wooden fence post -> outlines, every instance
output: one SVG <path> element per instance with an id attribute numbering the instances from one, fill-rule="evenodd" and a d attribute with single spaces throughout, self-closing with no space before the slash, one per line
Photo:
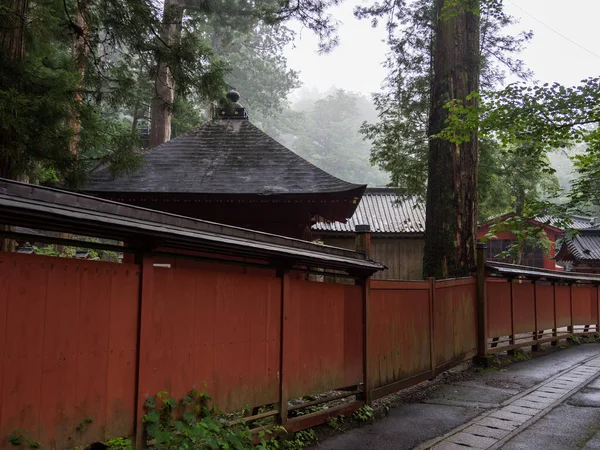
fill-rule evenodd
<path id="1" fill-rule="evenodd" d="M 485 267 L 487 247 L 485 243 L 479 242 L 476 244 L 477 270 L 476 274 L 477 282 L 477 314 L 478 320 L 477 325 L 477 362 L 485 366 L 489 365 L 489 359 L 487 355 L 488 336 L 487 321 L 486 281 Z"/>
<path id="2" fill-rule="evenodd" d="M 369 353 L 370 342 L 370 278 L 366 277 L 359 280 L 362 286 L 363 310 L 363 373 L 363 384 L 364 382 L 363 394 L 364 400 L 366 405 L 370 405 L 372 401 L 372 387 L 369 370 L 370 368 L 370 351 Z M 355 250 L 368 258 L 370 255 L 370 226 L 368 225 L 356 225 L 355 230 L 356 234 L 355 241 Z"/>
<path id="3" fill-rule="evenodd" d="M 514 347 L 515 344 L 515 326 L 514 295 L 513 290 L 514 292 L 514 282 L 513 278 L 509 278 L 510 294 L 510 306 L 511 328 L 509 340 L 509 345 Z M 507 351 L 507 355 L 513 355 L 514 357 L 515 351 L 516 350 L 513 348 Z"/>
<path id="4" fill-rule="evenodd" d="M 428 278 L 429 282 L 429 294 L 430 316 L 430 355 L 431 375 L 431 379 L 434 379 L 436 376 L 436 366 L 435 343 L 435 285 L 436 285 L 434 277 Z"/>
<path id="5" fill-rule="evenodd" d="M 597 335 L 600 331 L 600 314 L 599 289 L 599 285 L 597 284 L 593 287 L 595 287 L 596 295 L 596 307 L 597 311 L 596 320 L 596 333 Z"/>
<path id="6" fill-rule="evenodd" d="M 551 342 L 551 346 L 556 346 L 558 345 L 558 334 L 557 329 L 558 331 L 557 320 L 556 299 L 556 281 L 552 281 L 553 291 L 553 303 L 554 323 L 554 327 L 552 331 L 552 334 L 553 338 L 557 338 Z"/>
<path id="7" fill-rule="evenodd" d="M 154 262 L 152 253 L 144 253 L 136 255 L 136 263 L 138 263 L 140 268 L 140 284 L 138 310 L 138 327 L 137 346 L 136 363 L 135 406 L 136 410 L 134 427 L 135 439 L 135 446 L 136 450 L 142 450 L 146 447 L 144 428 L 142 420 L 145 413 L 144 404 L 148 395 L 153 395 L 154 393 L 144 392 L 148 384 L 147 379 L 150 375 L 147 370 L 144 370 L 141 366 L 145 343 L 143 337 L 146 331 L 145 328 L 150 322 L 150 316 L 151 312 L 148 303 L 152 300 L 154 287 Z"/>
<path id="8" fill-rule="evenodd" d="M 573 304 L 573 293 L 574 285 L 571 281 L 571 283 L 569 283 L 570 303 L 570 324 L 568 327 L 568 331 L 572 336 L 574 333 L 574 325 Z"/>
<path id="9" fill-rule="evenodd" d="M 279 414 L 276 419 L 279 425 L 286 426 L 288 419 L 288 410 L 289 390 L 287 378 L 288 372 L 285 362 L 286 354 L 288 358 L 292 357 L 288 351 L 289 341 L 287 334 L 287 330 L 286 323 L 288 319 L 290 296 L 290 278 L 288 270 L 279 269 L 277 274 L 281 279 L 281 306 L 280 329 L 280 346 L 279 389 Z"/>
<path id="10" fill-rule="evenodd" d="M 534 327 L 535 329 L 533 338 L 535 342 L 539 340 L 538 317 L 538 310 L 537 305 L 538 301 L 537 294 L 537 283 L 534 278 L 532 281 L 534 292 L 533 299 L 534 297 Z M 539 351 L 541 346 L 537 343 L 531 346 L 532 351 Z"/>

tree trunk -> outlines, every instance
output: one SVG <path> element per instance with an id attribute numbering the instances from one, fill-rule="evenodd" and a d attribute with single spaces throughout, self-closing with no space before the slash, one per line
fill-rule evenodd
<path id="1" fill-rule="evenodd" d="M 17 62 L 23 59 L 25 52 L 25 33 L 27 25 L 27 18 L 30 4 L 29 0 L 2 0 L 0 5 L 5 11 L 6 16 L 8 20 L 0 26 L 0 51 L 4 57 L 11 61 Z M 12 134 L 9 130 L 0 127 L 0 177 L 12 179 L 16 179 L 20 175 L 18 157 L 20 149 Z M 4 80 L 6 83 L 2 88 L 7 90 L 13 88 L 17 88 L 20 80 Z"/>
<path id="2" fill-rule="evenodd" d="M 475 264 L 475 249 L 477 218 L 477 169 L 478 149 L 477 132 L 473 131 L 470 141 L 458 144 L 437 138 L 430 140 L 429 154 L 424 261 L 424 277 L 448 278 L 469 275 Z M 448 111 L 443 107 L 451 100 L 458 99 L 467 104 L 466 98 L 471 92 L 478 91 L 480 70 L 478 0 L 465 0 L 458 5 L 445 7 L 449 0 L 436 0 L 436 12 L 437 18 L 434 51 L 434 75 L 432 87 L 429 135 L 436 135 L 445 128 Z"/>
<path id="3" fill-rule="evenodd" d="M 10 15 L 11 19 L 10 22 L 4 24 L 0 29 L 0 47 L 3 53 L 13 60 L 18 60 L 22 59 L 25 53 L 25 32 L 28 12 L 29 10 L 29 0 L 2 0 L 0 5 L 8 11 L 11 11 Z"/>
<path id="4" fill-rule="evenodd" d="M 175 81 L 172 74 L 169 62 L 164 58 L 159 58 L 155 82 L 155 95 L 152 101 L 151 108 L 151 125 L 149 143 L 149 148 L 153 148 L 169 140 L 171 135 L 171 123 L 173 107 L 175 95 Z M 166 48 L 163 51 L 168 52 L 170 47 L 177 45 L 180 41 L 182 29 L 183 9 L 178 0 L 165 0 L 161 34 L 161 38 Z"/>
<path id="5" fill-rule="evenodd" d="M 27 17 L 29 9 L 29 0 L 3 0 L 0 4 L 8 13 L 9 20 L 2 24 L 0 28 L 0 50 L 6 59 L 17 62 L 23 59 L 25 52 L 25 33 L 27 25 Z M 18 180 L 23 180 L 27 176 L 19 171 L 17 159 L 20 150 L 19 145 L 9 131 L 0 127 L 0 177 Z M 0 237 L 0 251 L 14 251 L 16 244 L 14 240 Z M 7 225 L 0 224 L 0 230 L 5 231 L 11 231 L 13 228 Z M 7 85 L 2 88 L 8 88 L 15 87 L 19 80 L 14 80 Z"/>
<path id="6" fill-rule="evenodd" d="M 76 14 L 73 25 L 72 55 L 80 78 L 74 98 L 75 102 L 80 105 L 83 101 L 82 93 L 86 67 L 85 59 L 87 55 L 88 50 L 86 41 L 88 33 L 88 27 L 86 18 L 89 6 L 88 0 L 78 0 Z M 78 146 L 81 128 L 80 118 L 74 112 L 73 115 L 69 120 L 69 124 L 73 131 L 73 135 L 69 144 L 70 152 L 74 155 L 78 154 Z"/>

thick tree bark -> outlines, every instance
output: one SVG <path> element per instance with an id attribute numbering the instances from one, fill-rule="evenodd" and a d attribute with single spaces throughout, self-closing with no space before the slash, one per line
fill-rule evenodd
<path id="1" fill-rule="evenodd" d="M 17 62 L 23 59 L 25 52 L 25 33 L 27 25 L 27 17 L 29 10 L 30 4 L 29 0 L 1 0 L 0 5 L 5 9 L 8 20 L 0 26 L 0 50 L 2 56 L 8 60 Z M 0 127 L 0 177 L 6 178 L 15 179 L 20 175 L 18 167 L 19 165 L 15 157 L 19 151 L 18 144 L 9 131 Z M 19 80 L 5 80 L 9 85 L 2 87 L 8 89 L 18 86 Z"/>
<path id="2" fill-rule="evenodd" d="M 0 29 L 0 48 L 5 55 L 14 60 L 19 60 L 23 58 L 25 51 L 25 32 L 27 19 L 27 15 L 29 10 L 29 0 L 2 0 L 0 4 L 8 11 L 11 11 L 10 15 L 11 19 L 10 22 L 4 24 Z"/>
<path id="3" fill-rule="evenodd" d="M 151 108 L 151 125 L 149 143 L 149 147 L 152 148 L 170 140 L 171 132 L 171 123 L 173 107 L 175 96 L 175 81 L 172 75 L 171 69 L 168 61 L 162 60 L 158 61 L 155 83 L 155 95 L 152 101 Z M 183 8 L 178 0 L 164 0 L 163 22 L 161 34 L 161 38 L 165 46 L 170 47 L 178 44 L 181 38 L 183 14 Z"/>
<path id="4" fill-rule="evenodd" d="M 468 275 L 475 264 L 475 253 L 477 206 L 477 170 L 478 148 L 477 134 L 474 130 L 469 142 L 458 144 L 436 138 L 430 140 L 428 178 L 424 264 L 424 277 L 448 278 Z M 457 99 L 467 103 L 466 98 L 471 92 L 478 91 L 480 70 L 479 47 L 479 17 L 477 13 L 478 0 L 465 0 L 457 6 L 444 8 L 448 0 L 436 0 L 437 19 L 434 52 L 434 75 L 432 87 L 429 135 L 435 135 L 444 129 L 448 112 L 444 107 L 449 101 Z"/>
<path id="5" fill-rule="evenodd" d="M 10 11 L 8 20 L 0 26 L 0 50 L 4 58 L 16 62 L 22 60 L 25 54 L 25 33 L 27 25 L 27 18 L 30 4 L 29 0 L 3 0 L 0 4 L 6 11 Z M 19 145 L 9 131 L 0 127 L 0 177 L 19 180 L 20 181 L 26 181 L 26 175 L 20 172 L 15 157 L 18 153 L 19 149 Z M 15 251 L 15 240 L 0 237 L 0 251 Z M 0 230 L 5 231 L 11 231 L 12 227 L 5 225 L 0 225 Z M 19 80 L 14 80 L 15 86 Z M 2 86 L 9 89 L 12 86 Z"/>
<path id="6" fill-rule="evenodd" d="M 74 98 L 75 102 L 79 104 L 83 103 L 83 98 L 82 93 L 86 67 L 85 57 L 87 56 L 88 48 L 86 40 L 88 35 L 87 15 L 89 6 L 89 0 L 78 0 L 77 5 L 77 9 L 73 25 L 72 55 L 75 62 L 80 79 Z M 81 128 L 80 118 L 74 113 L 69 120 L 69 124 L 73 131 L 73 136 L 69 144 L 70 152 L 74 155 L 78 154 L 78 146 Z"/>

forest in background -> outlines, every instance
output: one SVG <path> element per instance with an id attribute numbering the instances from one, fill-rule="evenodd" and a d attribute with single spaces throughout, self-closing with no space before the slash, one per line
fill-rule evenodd
<path id="1" fill-rule="evenodd" d="M 570 88 L 557 83 L 539 85 L 518 55 L 532 37 L 529 31 L 513 33 L 518 21 L 504 12 L 503 0 L 389 0 L 367 3 L 354 9 L 355 17 L 386 28 L 388 51 L 381 91 L 373 94 L 374 113 L 366 98 L 336 89 L 319 98 L 309 96 L 290 106 L 287 99 L 301 85 L 299 74 L 287 66 L 284 49 L 294 43 L 295 33 L 287 26 L 294 19 L 319 36 L 319 51 L 332 51 L 338 41 L 335 18 L 328 11 L 342 0 L 95 0 L 5 0 L 0 9 L 0 115 L 0 176 L 35 183 L 56 183 L 76 189 L 84 186 L 89 172 L 100 165 L 110 167 L 114 176 L 140 169 L 144 152 L 212 118 L 229 88 L 238 89 L 254 123 L 320 167 L 350 181 L 379 185 L 387 181 L 402 195 L 415 196 L 427 205 L 426 274 L 443 277 L 465 274 L 473 266 L 476 222 L 512 210 L 521 218 L 549 215 L 566 218 L 574 212 L 594 212 L 600 203 L 599 79 L 591 77 Z M 568 149 L 576 175 L 570 177 L 563 149 Z M 521 81 L 507 84 L 507 76 Z"/>

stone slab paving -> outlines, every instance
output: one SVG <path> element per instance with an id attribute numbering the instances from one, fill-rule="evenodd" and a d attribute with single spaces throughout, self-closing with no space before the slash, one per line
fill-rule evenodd
<path id="1" fill-rule="evenodd" d="M 549 413 L 552 409 L 571 397 L 570 403 L 580 406 L 598 406 L 600 399 L 600 394 L 597 387 L 600 383 L 600 379 L 589 383 L 600 375 L 600 357 L 595 357 L 533 388 L 528 392 L 510 400 L 494 411 L 485 415 L 468 426 L 451 433 L 429 447 L 436 450 L 473 448 L 478 449 L 509 448 L 504 445 L 508 438 L 518 435 L 522 430 L 526 430 L 529 426 Z M 521 448 L 515 441 L 513 448 Z M 589 389 L 581 389 L 589 384 Z"/>

